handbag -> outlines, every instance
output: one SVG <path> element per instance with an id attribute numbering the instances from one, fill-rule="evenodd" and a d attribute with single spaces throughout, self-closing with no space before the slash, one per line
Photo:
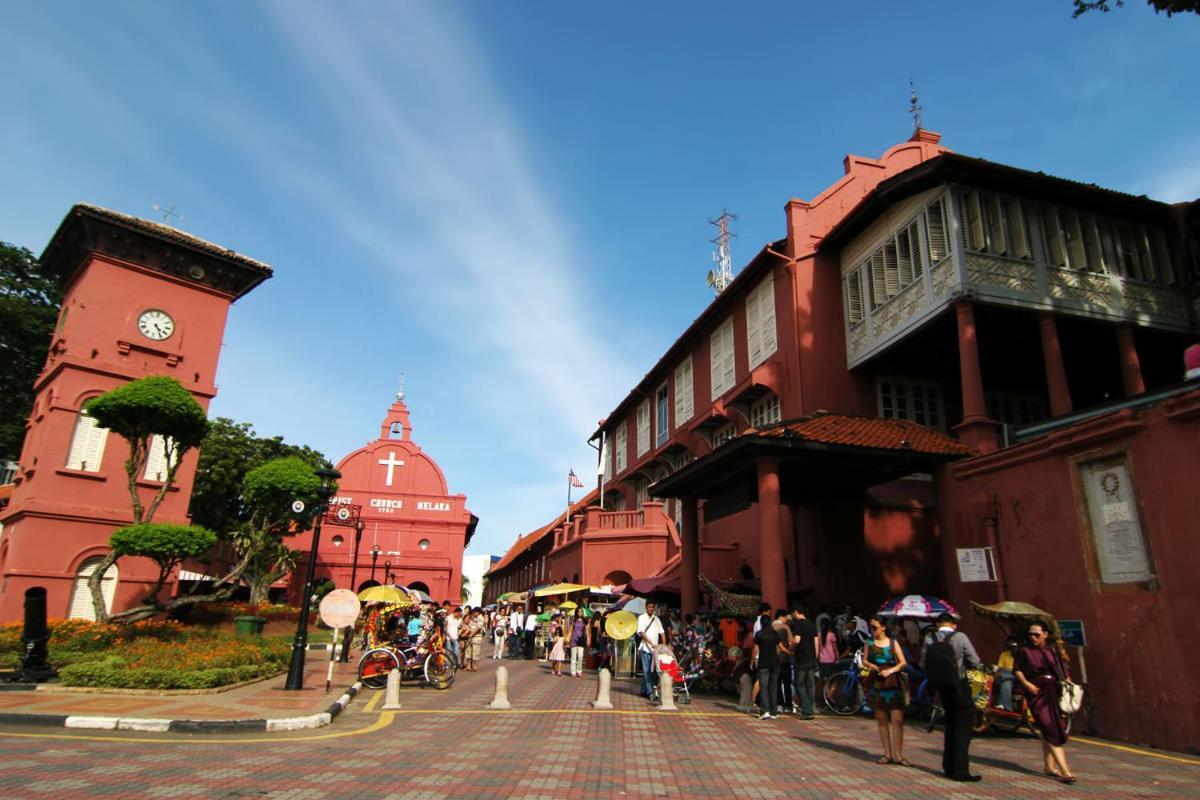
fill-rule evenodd
<path id="1" fill-rule="evenodd" d="M 1059 707 L 1062 712 L 1066 714 L 1073 714 L 1079 711 L 1083 703 L 1084 692 L 1083 687 L 1075 683 L 1068 678 L 1062 681 L 1060 685 Z"/>

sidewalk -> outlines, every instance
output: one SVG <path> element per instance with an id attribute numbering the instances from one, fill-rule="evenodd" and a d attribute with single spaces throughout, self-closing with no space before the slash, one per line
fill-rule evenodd
<path id="1" fill-rule="evenodd" d="M 307 654 L 303 691 L 284 691 L 286 673 L 226 690 L 159 691 L 85 689 L 66 687 L 53 683 L 40 685 L 34 690 L 15 689 L 0 691 L 0 723 L 144 730 L 206 731 L 237 729 L 280 730 L 325 725 L 342 708 L 333 706 L 356 681 L 357 657 L 347 664 L 336 663 L 330 692 L 324 691 L 330 654 L 325 650 L 310 650 Z"/>

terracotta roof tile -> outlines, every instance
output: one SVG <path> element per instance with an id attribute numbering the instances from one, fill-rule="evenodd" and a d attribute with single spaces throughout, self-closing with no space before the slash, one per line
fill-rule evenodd
<path id="1" fill-rule="evenodd" d="M 121 225 L 200 250 L 208 254 L 232 260 L 268 276 L 273 274 L 272 268 L 267 264 L 165 224 L 143 219 L 88 203 L 78 203 L 72 210 L 78 209 Z"/>
<path id="2" fill-rule="evenodd" d="M 822 443 L 940 455 L 967 456 L 978 454 L 973 448 L 943 433 L 906 420 L 844 415 L 819 411 L 807 417 L 782 422 L 757 431 L 752 430 L 742 435 L 755 435 L 763 437 L 796 438 Z"/>

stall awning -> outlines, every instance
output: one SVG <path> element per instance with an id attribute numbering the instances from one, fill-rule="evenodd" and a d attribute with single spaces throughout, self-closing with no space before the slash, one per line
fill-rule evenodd
<path id="1" fill-rule="evenodd" d="M 532 592 L 535 597 L 542 597 L 556 595 L 563 595 L 581 591 L 586 591 L 590 589 L 590 586 L 570 583 L 560 583 L 538 588 Z"/>

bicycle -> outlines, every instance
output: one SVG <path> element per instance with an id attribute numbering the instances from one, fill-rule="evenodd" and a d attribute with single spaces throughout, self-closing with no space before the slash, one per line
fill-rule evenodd
<path id="1" fill-rule="evenodd" d="M 822 688 L 822 698 L 827 708 L 833 713 L 840 716 L 848 716 L 859 712 L 870 713 L 861 675 L 861 652 L 852 659 L 839 663 L 838 671 L 827 677 Z"/>

